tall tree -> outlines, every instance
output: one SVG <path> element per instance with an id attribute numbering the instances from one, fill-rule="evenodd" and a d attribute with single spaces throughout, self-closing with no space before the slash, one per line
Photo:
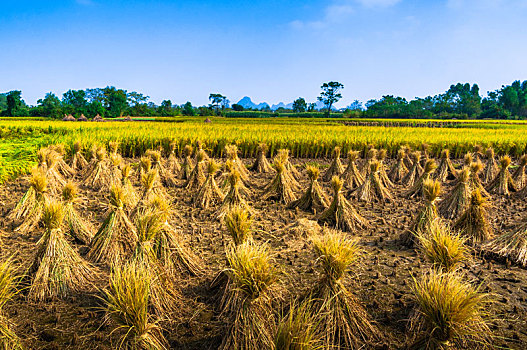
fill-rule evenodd
<path id="1" fill-rule="evenodd" d="M 44 99 L 40 99 L 37 101 L 38 105 L 38 113 L 40 116 L 52 118 L 57 119 L 61 118 L 63 114 L 63 111 L 60 99 L 56 95 L 50 92 L 45 95 Z"/>
<path id="2" fill-rule="evenodd" d="M 109 117 L 122 117 L 124 113 L 128 107 L 128 101 L 127 94 L 126 90 L 118 89 L 112 86 L 113 87 L 107 87 L 104 89 L 104 93 L 107 111 Z"/>
<path id="3" fill-rule="evenodd" d="M 307 109 L 307 104 L 304 98 L 300 97 L 294 101 L 292 107 L 293 111 L 296 113 L 302 113 L 306 111 Z"/>
<path id="4" fill-rule="evenodd" d="M 338 82 L 332 81 L 328 83 L 324 83 L 321 87 L 322 91 L 318 99 L 319 101 L 323 102 L 326 107 L 328 116 L 330 115 L 332 106 L 342 98 L 342 94 L 339 91 L 344 88 L 344 85 Z"/>
<path id="5" fill-rule="evenodd" d="M 5 112 L 7 116 L 14 117 L 27 116 L 29 113 L 27 106 L 21 97 L 21 91 L 17 90 L 9 92 L 6 97 L 6 103 L 7 107 Z"/>
<path id="6" fill-rule="evenodd" d="M 62 104 L 63 108 L 65 114 L 71 114 L 78 117 L 82 114 L 86 114 L 87 111 L 86 106 L 87 108 L 86 92 L 83 90 L 70 90 L 63 94 Z"/>
<path id="7" fill-rule="evenodd" d="M 209 96 L 209 101 L 210 99 L 213 108 L 215 108 L 216 112 L 218 112 L 220 107 L 225 110 L 226 106 L 228 106 L 228 101 L 226 97 L 221 94 L 217 93 L 211 93 Z"/>

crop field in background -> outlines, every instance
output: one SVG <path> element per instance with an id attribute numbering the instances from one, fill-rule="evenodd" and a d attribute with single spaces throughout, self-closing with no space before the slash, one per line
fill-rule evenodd
<path id="1" fill-rule="evenodd" d="M 527 123 L 520 121 L 464 121 L 421 120 L 367 119 L 310 119 L 288 118 L 244 119 L 212 118 L 212 123 L 204 123 L 204 118 L 158 118 L 158 121 L 89 123 L 34 120 L 10 120 L 5 118 L 0 121 L 0 182 L 27 172 L 34 165 L 36 149 L 49 144 L 64 143 L 68 148 L 77 140 L 81 140 L 87 152 L 93 144 L 103 144 L 113 140 L 119 140 L 122 154 L 131 157 L 140 155 L 148 149 L 161 147 L 166 150 L 171 141 L 177 141 L 179 153 L 186 144 L 199 140 L 205 143 L 207 151 L 214 156 L 221 156 L 226 144 L 237 143 L 243 157 L 251 157 L 255 155 L 258 143 L 268 143 L 271 156 L 280 148 L 289 148 L 293 157 L 310 158 L 328 158 L 335 145 L 342 147 L 343 154 L 352 149 L 362 151 L 370 144 L 387 150 L 392 158 L 402 144 L 417 148 L 423 143 L 429 144 L 432 155 L 438 155 L 443 148 L 449 148 L 453 157 L 460 157 L 478 144 L 484 147 L 493 146 L 497 154 L 508 154 L 518 156 L 524 153 L 527 143 Z M 343 123 L 390 123 L 408 126 L 392 126 L 346 125 Z M 425 123 L 429 123 L 435 127 L 421 127 Z M 436 127 L 443 124 L 447 127 Z"/>

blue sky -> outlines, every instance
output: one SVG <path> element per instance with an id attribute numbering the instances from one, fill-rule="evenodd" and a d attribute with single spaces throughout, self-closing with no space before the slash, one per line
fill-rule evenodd
<path id="1" fill-rule="evenodd" d="M 145 93 L 156 103 L 169 98 L 175 103 L 190 101 L 197 105 L 206 104 L 209 93 L 220 92 L 234 103 L 247 94 L 256 102 L 289 102 L 301 95 L 309 101 L 315 100 L 322 82 L 336 80 L 344 83 L 343 99 L 337 106 L 345 106 L 355 99 L 365 101 L 390 93 L 412 99 L 445 91 L 451 83 L 462 82 L 478 83 L 483 93 L 518 79 L 527 80 L 527 30 L 525 26 L 527 15 L 527 0 L 355 0 L 253 1 L 81 0 L 45 1 L 33 0 L 2 0 L 0 15 L 0 91 L 22 90 L 24 99 L 31 105 L 51 90 L 59 96 L 67 90 L 111 85 Z"/>

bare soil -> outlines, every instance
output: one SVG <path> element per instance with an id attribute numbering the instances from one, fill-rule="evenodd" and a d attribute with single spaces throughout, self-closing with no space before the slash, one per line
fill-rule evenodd
<path id="1" fill-rule="evenodd" d="M 408 322 L 414 307 L 411 290 L 412 276 L 417 277 L 430 267 L 417 252 L 400 246 L 397 237 L 409 227 L 420 204 L 419 200 L 403 199 L 404 188 L 398 187 L 393 190 L 395 199 L 392 204 L 352 202 L 370 222 L 372 227 L 349 235 L 359 237 L 365 253 L 359 265 L 354 267 L 346 281 L 351 291 L 358 296 L 381 330 L 384 341 L 384 348 L 399 349 L 406 347 Z M 173 349 L 216 349 L 221 342 L 222 324 L 215 307 L 215 291 L 210 288 L 211 281 L 225 266 L 225 247 L 229 241 L 220 222 L 214 219 L 214 209 L 199 210 L 192 207 L 189 193 L 181 187 L 169 189 L 175 212 L 173 222 L 202 261 L 206 271 L 205 276 L 184 278 L 180 285 L 184 306 L 174 323 L 166 327 L 165 334 Z M 30 349 L 113 349 L 118 346 L 115 334 L 111 335 L 112 327 L 105 320 L 100 290 L 107 285 L 109 271 L 102 267 L 100 276 L 81 292 L 65 300 L 54 300 L 38 304 L 27 301 L 23 291 L 7 305 L 6 312 L 16 332 Z M 261 187 L 271 179 L 272 174 L 253 174 L 254 187 L 249 202 L 256 211 L 254 227 L 254 239 L 270 244 L 276 264 L 281 270 L 281 300 L 283 304 L 313 287 L 319 278 L 318 266 L 314 254 L 307 238 L 284 228 L 302 218 L 316 220 L 316 215 L 299 211 L 286 209 L 284 205 L 260 200 Z M 475 249 L 471 260 L 461 269 L 467 278 L 493 295 L 494 301 L 491 308 L 495 347 L 527 349 L 527 270 L 484 257 Z M 29 235 L 14 234 L 8 222 L 2 222 L 1 260 L 13 256 L 22 273 L 31 265 L 42 230 L 37 230 Z M 523 219 L 527 204 L 524 200 L 494 196 L 490 219 L 498 235 L 508 230 Z M 84 199 L 80 211 L 100 226 L 107 201 L 106 194 L 81 188 Z M 3 185 L 0 191 L 0 212 L 4 218 L 28 187 L 28 179 L 21 178 Z M 328 161 L 312 160 L 292 160 L 299 168 L 308 161 L 327 166 Z M 71 242 L 84 257 L 89 247 Z M 307 177 L 303 171 L 302 187 L 307 188 Z M 331 195 L 329 184 L 322 183 L 325 190 Z"/>

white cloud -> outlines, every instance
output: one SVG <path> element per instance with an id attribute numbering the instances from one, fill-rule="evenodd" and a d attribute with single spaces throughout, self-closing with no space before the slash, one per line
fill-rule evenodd
<path id="1" fill-rule="evenodd" d="M 332 24 L 340 23 L 346 21 L 354 12 L 354 8 L 347 2 L 342 3 L 334 3 L 326 7 L 323 11 L 323 15 L 321 19 L 314 21 L 305 21 L 297 20 L 290 22 L 290 26 L 295 29 L 302 29 L 306 27 L 316 29 L 321 29 L 328 26 Z"/>

